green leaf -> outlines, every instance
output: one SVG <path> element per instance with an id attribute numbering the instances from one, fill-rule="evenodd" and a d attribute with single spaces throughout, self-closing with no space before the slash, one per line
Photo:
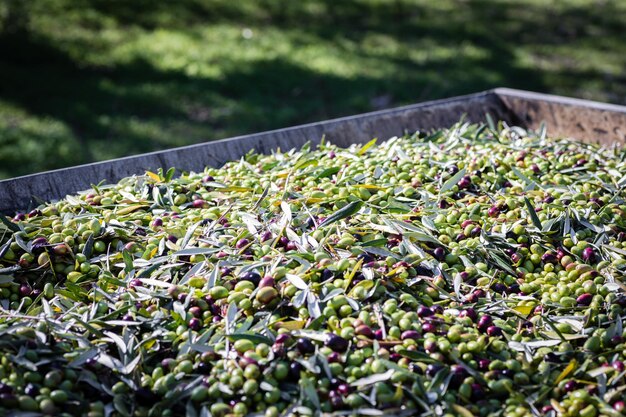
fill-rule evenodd
<path id="1" fill-rule="evenodd" d="M 466 172 L 466 168 L 463 168 L 445 182 L 442 186 L 439 191 L 440 194 L 444 193 L 449 190 L 453 187 L 465 176 Z"/>
<path id="2" fill-rule="evenodd" d="M 355 201 L 348 204 L 325 219 L 321 222 L 320 227 L 326 226 L 335 222 L 353 215 L 359 211 L 363 204 L 363 201 Z"/>
<path id="3" fill-rule="evenodd" d="M 301 389 L 304 395 L 303 397 L 307 399 L 313 403 L 317 410 L 320 410 L 321 404 L 316 390 L 311 378 L 305 377 L 300 380 Z"/>
<path id="4" fill-rule="evenodd" d="M 94 238 L 93 234 L 89 234 L 89 235 L 86 242 L 85 243 L 82 253 L 88 258 L 90 258 L 93 252 Z"/>
<path id="5" fill-rule="evenodd" d="M 534 225 L 538 230 L 542 230 L 542 225 L 540 220 L 537 215 L 535 210 L 530 200 L 526 197 L 524 197 L 525 203 L 532 221 Z"/>
<path id="6" fill-rule="evenodd" d="M 229 340 L 233 341 L 245 339 L 243 340 L 249 340 L 255 344 L 264 343 L 272 346 L 273 341 L 267 337 L 260 335 L 256 333 L 245 332 L 243 333 L 234 333 L 227 336 Z"/>
<path id="7" fill-rule="evenodd" d="M 499 136 L 498 133 L 497 127 L 490 113 L 486 113 L 485 116 L 486 120 L 490 130 L 495 134 Z"/>
<path id="8" fill-rule="evenodd" d="M 176 171 L 175 167 L 172 167 L 168 169 L 164 177 L 165 181 L 166 182 L 170 182 L 173 177 Z"/>
<path id="9" fill-rule="evenodd" d="M 390 369 L 385 372 L 380 374 L 376 374 L 370 375 L 366 377 L 361 378 L 353 382 L 351 385 L 355 387 L 359 387 L 372 385 L 378 382 L 382 382 L 391 379 L 391 378 L 395 371 L 392 369 Z"/>
<path id="10" fill-rule="evenodd" d="M 10 230 L 14 232 L 19 232 L 20 230 L 19 226 L 14 223 L 11 221 L 5 216 L 1 214 L 0 215 L 0 222 L 1 222 Z"/>
<path id="11" fill-rule="evenodd" d="M 318 174 L 316 176 L 317 180 L 318 179 L 329 177 L 339 172 L 341 168 L 339 167 L 330 167 L 323 170 Z"/>
<path id="12" fill-rule="evenodd" d="M 494 251 L 490 250 L 489 252 L 488 250 L 488 255 L 498 266 L 512 275 L 516 275 L 515 271 L 511 267 L 507 262 L 494 252 Z"/>
<path id="13" fill-rule="evenodd" d="M 509 166 L 514 174 L 519 178 L 527 185 L 526 190 L 531 190 L 535 188 L 541 188 L 536 182 L 525 175 L 513 165 Z"/>
<path id="14" fill-rule="evenodd" d="M 363 251 L 364 251 L 370 254 L 382 257 L 391 257 L 396 259 L 400 259 L 400 255 L 383 248 L 379 247 L 366 246 L 362 246 Z"/>
<path id="15" fill-rule="evenodd" d="M 123 259 L 125 266 L 125 271 L 126 273 L 130 273 L 134 268 L 134 264 L 132 256 L 129 251 L 123 249 L 122 254 Z"/>
<path id="16" fill-rule="evenodd" d="M 374 138 L 365 144 L 358 150 L 357 155 L 361 156 L 362 155 L 370 148 L 376 144 L 377 140 L 377 138 Z"/>
<path id="17" fill-rule="evenodd" d="M 359 246 L 363 248 L 370 247 L 378 247 L 386 245 L 388 243 L 388 239 L 384 238 L 380 238 L 382 239 L 376 239 L 361 243 Z M 398 256 L 397 253 L 396 256 Z"/>

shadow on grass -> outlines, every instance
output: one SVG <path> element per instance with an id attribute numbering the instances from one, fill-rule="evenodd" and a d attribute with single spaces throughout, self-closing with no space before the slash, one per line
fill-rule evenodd
<path id="1" fill-rule="evenodd" d="M 521 66 L 515 49 L 523 45 L 544 44 L 562 45 L 575 40 L 592 40 L 600 33 L 605 41 L 619 39 L 621 16 L 609 1 L 593 9 L 572 7 L 561 9 L 532 5 L 514 5 L 485 0 L 452 3 L 455 11 L 449 13 L 430 6 L 409 4 L 402 1 L 376 2 L 350 0 L 289 2 L 287 7 L 270 0 L 243 3 L 190 0 L 171 2 L 91 0 L 81 6 L 110 17 L 122 25 L 136 25 L 148 30 L 165 27 L 185 31 L 189 26 L 222 22 L 237 24 L 270 25 L 307 34 L 306 41 L 332 42 L 340 47 L 345 38 L 357 43 L 367 34 L 379 34 L 397 39 L 410 49 L 412 45 L 429 39 L 433 45 L 454 48 L 465 44 L 480 48 L 485 52 L 476 56 L 433 56 L 421 62 L 403 54 L 376 53 L 364 50 L 346 51 L 346 55 L 393 63 L 395 75 L 385 80 L 362 71 L 359 76 L 345 77 L 326 72 L 322 73 L 284 58 L 263 60 L 236 66 L 219 79 L 187 76 L 183 71 L 162 71 L 141 58 L 105 69 L 84 65 L 36 32 L 0 33 L 0 48 L 3 58 L 0 62 L 0 98 L 39 118 L 61 122 L 69 131 L 48 136 L 35 132 L 27 140 L 42 143 L 38 153 L 22 149 L 10 123 L 0 126 L 0 143 L 11 141 L 16 152 L 0 152 L 0 175 L 9 176 L 148 151 L 367 111 L 377 108 L 472 92 L 499 86 L 505 86 L 551 92 L 555 86 L 548 84 L 551 74 Z M 606 88 L 605 74 L 572 68 L 562 74 L 562 84 L 568 86 L 593 78 Z"/>

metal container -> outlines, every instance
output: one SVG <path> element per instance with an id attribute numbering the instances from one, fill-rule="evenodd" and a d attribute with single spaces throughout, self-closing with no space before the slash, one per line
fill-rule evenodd
<path id="1" fill-rule="evenodd" d="M 626 144 L 626 107 L 590 101 L 502 88 L 479 93 L 433 101 L 369 113 L 248 135 L 84 165 L 29 175 L 0 181 L 0 212 L 11 214 L 18 210 L 25 210 L 33 207 L 44 201 L 62 198 L 66 195 L 87 189 L 104 180 L 109 183 L 117 181 L 126 176 L 173 167 L 186 171 L 200 171 L 206 166 L 217 167 L 230 160 L 238 159 L 253 149 L 262 154 L 278 148 L 285 150 L 301 146 L 307 142 L 317 145 L 322 138 L 341 146 L 365 142 L 376 136 L 382 140 L 407 132 L 422 131 L 451 126 L 464 115 L 468 121 L 475 122 L 485 121 L 487 113 L 495 120 L 503 120 L 510 124 L 536 129 L 542 122 L 546 123 L 549 135 L 610 144 L 615 143 Z"/>

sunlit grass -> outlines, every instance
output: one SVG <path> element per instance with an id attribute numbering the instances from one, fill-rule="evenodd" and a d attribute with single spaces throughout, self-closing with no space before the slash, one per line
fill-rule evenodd
<path id="1" fill-rule="evenodd" d="M 455 0 L 345 0 L 305 0 L 297 2 L 181 0 L 177 2 L 42 0 L 23 4 L 27 23 L 22 33 L 13 34 L 0 30 L 0 46 L 7 51 L 0 62 L 0 176 L 4 177 L 165 148 L 414 102 L 506 86 L 620 103 L 626 103 L 626 45 L 623 41 L 623 23 L 626 19 L 626 3 L 594 0 L 553 1 Z"/>

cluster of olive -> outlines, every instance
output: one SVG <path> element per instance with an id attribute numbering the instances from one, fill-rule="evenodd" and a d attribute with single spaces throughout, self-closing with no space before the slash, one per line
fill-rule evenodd
<path id="1" fill-rule="evenodd" d="M 0 300 L 11 313 L 0 318 L 0 330 L 6 335 L 0 372 L 0 409 L 102 416 L 106 407 L 119 415 L 176 415 L 186 408 L 207 409 L 213 416 L 261 414 L 272 416 L 373 408 L 420 412 L 439 406 L 449 414 L 526 416 L 536 412 L 588 417 L 621 412 L 625 343 L 621 320 L 626 303 L 618 282 L 626 267 L 626 196 L 614 178 L 625 166 L 617 151 L 565 141 L 546 140 L 517 129 L 492 130 L 462 124 L 426 138 L 416 135 L 393 139 L 377 146 L 341 148 L 330 145 L 268 156 L 257 155 L 173 179 L 161 173 L 130 178 L 14 216 L 13 222 L 20 230 L 3 236 L 0 248 Z M 598 389 L 598 374 L 606 388 Z"/>

